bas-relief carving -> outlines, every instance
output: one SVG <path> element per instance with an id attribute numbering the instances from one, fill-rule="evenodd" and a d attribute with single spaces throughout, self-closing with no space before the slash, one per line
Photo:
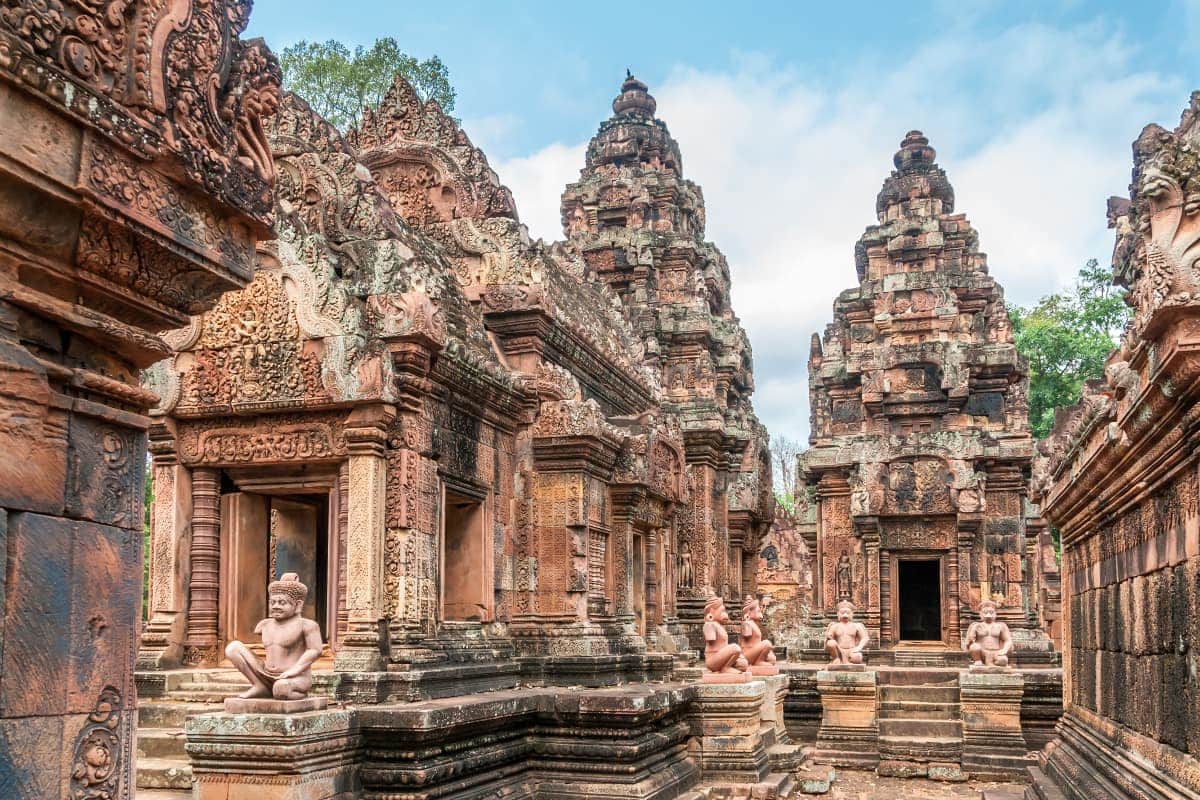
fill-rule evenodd
<path id="1" fill-rule="evenodd" d="M 263 221 L 269 213 L 273 167 L 261 120 L 273 114 L 278 102 L 281 73 L 277 60 L 260 40 L 240 41 L 238 35 L 247 25 L 250 4 L 244 0 L 198 3 L 189 0 L 171 5 L 121 2 L 66 4 L 53 0 L 30 4 L 10 4 L 0 10 L 0 68 L 82 120 L 95 123 L 109 151 L 124 147 L 147 159 L 169 150 L 178 161 L 182 172 L 206 193 Z"/>

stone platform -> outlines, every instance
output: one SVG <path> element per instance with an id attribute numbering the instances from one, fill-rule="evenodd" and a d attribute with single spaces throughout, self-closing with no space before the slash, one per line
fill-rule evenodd
<path id="1" fill-rule="evenodd" d="M 1061 713 L 1061 670 L 972 671 L 967 669 L 926 668 L 867 665 L 865 671 L 833 671 L 816 664 L 785 664 L 782 671 L 790 683 L 784 703 L 785 724 L 794 742 L 813 745 L 812 761 L 852 769 L 875 769 L 880 776 L 911 778 L 926 777 L 945 782 L 962 782 L 969 778 L 998 779 L 1023 778 L 1027 768 L 1034 763 L 1032 753 L 1044 743 Z"/>
<path id="2" fill-rule="evenodd" d="M 324 800 L 445 797 L 546 800 L 639 798 L 666 800 L 682 797 L 787 798 L 795 787 L 794 773 L 802 767 L 802 748 L 790 742 L 782 717 L 789 680 L 783 675 L 756 678 L 744 684 L 641 683 L 598 689 L 521 688 L 408 703 L 384 703 L 288 714 L 214 713 L 189 716 L 183 726 L 198 800 L 252 796 L 257 800 Z"/>

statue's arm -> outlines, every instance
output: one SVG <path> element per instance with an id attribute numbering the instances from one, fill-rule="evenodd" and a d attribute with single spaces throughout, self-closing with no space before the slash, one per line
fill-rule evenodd
<path id="1" fill-rule="evenodd" d="M 703 630 L 705 641 L 710 643 L 716 641 L 717 639 L 716 631 L 711 627 L 716 623 L 710 622 L 706 622 L 703 627 Z"/>
<path id="2" fill-rule="evenodd" d="M 856 623 L 856 644 L 854 648 L 854 652 L 862 652 L 870 641 L 869 634 L 864 625 L 860 623 Z"/>
<path id="3" fill-rule="evenodd" d="M 979 622 L 973 622 L 969 627 L 967 634 L 966 639 L 968 645 L 975 642 L 978 637 L 978 632 Z"/>
<path id="4" fill-rule="evenodd" d="M 254 632 L 261 635 L 262 632 L 267 623 L 271 621 L 268 617 L 268 619 L 259 620 L 254 629 Z"/>
<path id="5" fill-rule="evenodd" d="M 834 625 L 832 622 L 827 628 L 825 635 L 826 640 L 832 639 L 836 637 L 834 637 Z"/>

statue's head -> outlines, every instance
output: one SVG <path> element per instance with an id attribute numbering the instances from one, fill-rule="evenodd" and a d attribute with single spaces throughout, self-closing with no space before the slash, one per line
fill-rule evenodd
<path id="1" fill-rule="evenodd" d="M 991 623 L 996 620 L 997 612 L 997 606 L 992 600 L 984 600 L 980 606 L 980 616 L 983 622 L 987 623 Z"/>
<path id="2" fill-rule="evenodd" d="M 839 622 L 848 623 L 852 621 L 854 609 L 852 604 L 848 601 L 843 601 L 837 604 L 837 615 Z"/>
<path id="3" fill-rule="evenodd" d="M 284 620 L 299 614 L 308 591 L 306 585 L 301 582 L 296 573 L 284 573 L 280 579 L 272 582 L 268 585 L 269 607 L 269 615 L 276 620 Z"/>
<path id="4" fill-rule="evenodd" d="M 758 599 L 752 595 L 746 595 L 743 606 L 743 619 L 756 620 L 762 620 L 762 615 Z"/>
<path id="5" fill-rule="evenodd" d="M 710 596 L 706 602 L 704 611 L 706 621 L 713 621 L 723 623 L 729 623 L 729 616 L 724 606 L 722 598 L 714 594 Z"/>

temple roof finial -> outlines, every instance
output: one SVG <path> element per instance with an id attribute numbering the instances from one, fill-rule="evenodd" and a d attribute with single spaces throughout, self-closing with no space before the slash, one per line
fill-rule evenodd
<path id="1" fill-rule="evenodd" d="M 898 170 L 904 170 L 920 165 L 933 165 L 936 157 L 936 150 L 930 146 L 928 138 L 919 130 L 912 130 L 907 133 L 893 159 L 895 165 Z"/>
<path id="2" fill-rule="evenodd" d="M 619 114 L 633 115 L 654 116 L 656 109 L 656 100 L 649 94 L 647 85 L 635 77 L 627 67 L 627 75 L 621 86 L 621 92 L 614 100 L 612 105 L 614 113 Z"/>

